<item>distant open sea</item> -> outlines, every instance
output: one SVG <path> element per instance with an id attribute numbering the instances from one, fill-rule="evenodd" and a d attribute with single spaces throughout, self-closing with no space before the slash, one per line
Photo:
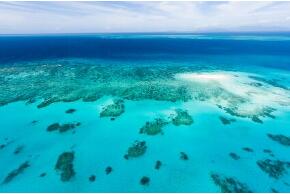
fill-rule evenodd
<path id="1" fill-rule="evenodd" d="M 0 35 L 0 192 L 290 192 L 290 33 L 221 33 L 179 34 L 167 33 L 89 34 L 10 35 Z"/>

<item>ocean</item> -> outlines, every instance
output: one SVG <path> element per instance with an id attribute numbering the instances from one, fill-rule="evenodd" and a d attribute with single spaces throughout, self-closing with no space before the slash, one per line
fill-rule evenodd
<path id="1" fill-rule="evenodd" d="M 133 33 L 131 34 L 58 34 L 36 35 L 0 35 L 0 192 L 290 192 L 290 187 L 290 51 L 290 33 L 227 33 L 175 34 Z"/>

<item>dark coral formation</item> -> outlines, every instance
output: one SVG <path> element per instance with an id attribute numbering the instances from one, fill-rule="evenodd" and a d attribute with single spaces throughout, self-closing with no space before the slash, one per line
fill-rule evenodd
<path id="1" fill-rule="evenodd" d="M 139 157 L 143 155 L 143 153 L 144 155 L 147 149 L 146 142 L 144 141 L 140 141 L 136 140 L 128 149 L 127 154 L 124 156 L 126 159 Z"/>
<path id="2" fill-rule="evenodd" d="M 59 131 L 61 133 L 74 129 L 82 124 L 79 122 L 75 123 L 71 123 L 63 124 L 62 125 L 58 123 L 54 123 L 50 125 L 47 127 L 47 131 L 51 132 L 52 131 Z"/>
<path id="3" fill-rule="evenodd" d="M 264 85 L 258 82 L 252 82 L 248 84 L 255 87 L 260 87 Z"/>
<path id="4" fill-rule="evenodd" d="M 281 144 L 282 145 L 286 146 L 290 146 L 290 137 L 284 135 L 278 134 L 280 135 L 268 134 L 267 135 L 268 137 L 274 141 L 275 141 Z"/>
<path id="5" fill-rule="evenodd" d="M 240 159 L 240 155 L 239 157 L 235 152 L 234 154 L 233 152 L 229 154 L 230 157 L 235 160 L 239 160 Z"/>
<path id="6" fill-rule="evenodd" d="M 33 124 L 35 124 L 39 121 L 35 120 L 34 120 L 30 123 Z"/>
<path id="7" fill-rule="evenodd" d="M 260 110 L 258 114 L 250 115 L 245 115 L 238 113 L 238 106 L 230 107 L 225 107 L 220 105 L 216 105 L 219 106 L 217 107 L 223 110 L 227 113 L 233 116 L 244 118 L 248 118 L 252 120 L 254 122 L 262 124 L 263 122 L 260 117 L 268 117 L 273 119 L 276 117 L 270 113 L 275 111 L 276 109 L 269 107 L 263 107 L 261 111 Z"/>
<path id="8" fill-rule="evenodd" d="M 27 161 L 23 163 L 18 167 L 18 168 L 10 172 L 6 177 L 2 183 L 5 184 L 9 183 L 10 182 L 17 176 L 25 171 L 25 168 L 26 170 L 29 166 L 30 168 L 30 165 L 28 161 Z"/>
<path id="9" fill-rule="evenodd" d="M 254 122 L 262 124 L 263 122 L 258 116 L 254 116 L 250 119 L 252 119 L 253 122 L 254 120 Z"/>
<path id="10" fill-rule="evenodd" d="M 260 82 L 263 82 L 275 87 L 281 88 L 286 90 L 290 89 L 285 86 L 278 83 L 280 81 L 276 79 L 271 79 L 269 80 L 262 77 L 254 76 L 249 76 L 249 78 L 256 80 Z"/>
<path id="11" fill-rule="evenodd" d="M 216 185 L 220 187 L 221 191 L 221 192 L 226 193 L 250 193 L 252 192 L 248 187 L 246 184 L 242 183 L 235 178 L 233 177 L 226 177 L 215 173 L 211 173 L 211 177 Z"/>
<path id="12" fill-rule="evenodd" d="M 155 167 L 153 167 L 157 170 L 159 170 L 161 168 L 162 164 L 162 162 L 158 160 L 157 160 L 155 164 Z"/>
<path id="13" fill-rule="evenodd" d="M 114 99 L 113 104 L 110 104 L 104 107 L 103 108 L 103 109 L 100 114 L 100 117 L 117 117 L 124 113 L 125 112 L 125 108 L 124 101 L 120 99 L 116 100 L 115 101 Z"/>
<path id="14" fill-rule="evenodd" d="M 220 116 L 219 118 L 224 125 L 226 125 L 231 124 L 231 123 L 236 121 L 236 119 L 230 119 Z"/>
<path id="15" fill-rule="evenodd" d="M 144 134 L 151 135 L 156 135 L 163 132 L 162 129 L 164 126 L 168 124 L 168 122 L 167 122 L 162 119 L 158 118 L 151 122 L 146 122 L 144 126 L 141 128 L 139 132 Z"/>
<path id="16" fill-rule="evenodd" d="M 20 145 L 17 147 L 16 148 L 14 151 L 15 156 L 16 155 L 23 151 L 24 147 L 24 145 Z"/>
<path id="17" fill-rule="evenodd" d="M 272 153 L 272 151 L 268 149 L 263 149 L 263 152 L 266 153 Z"/>
<path id="18" fill-rule="evenodd" d="M 52 124 L 47 127 L 47 131 L 54 131 L 59 130 L 60 126 L 60 124 L 58 123 L 54 123 Z"/>
<path id="19" fill-rule="evenodd" d="M 148 186 L 150 182 L 150 178 L 146 176 L 143 176 L 140 180 L 140 184 L 143 185 L 147 186 L 147 184 Z"/>
<path id="20" fill-rule="evenodd" d="M 6 145 L 4 144 L 0 144 L 0 149 L 2 149 L 6 147 Z"/>
<path id="21" fill-rule="evenodd" d="M 257 161 L 257 165 L 261 168 L 260 169 L 266 173 L 271 177 L 275 179 L 279 179 L 282 176 L 287 173 L 287 168 L 289 168 L 290 166 L 290 162 L 288 162 L 277 160 L 273 160 L 267 159 L 265 160 L 261 160 Z"/>
<path id="22" fill-rule="evenodd" d="M 188 155 L 184 152 L 180 152 L 180 159 L 183 160 L 188 160 L 189 159 Z"/>
<path id="23" fill-rule="evenodd" d="M 0 144 L 0 150 L 5 148 L 9 145 L 15 141 L 12 140 L 8 141 L 8 139 L 5 139 L 6 142 L 2 144 Z"/>
<path id="24" fill-rule="evenodd" d="M 61 181 L 66 182 L 70 180 L 75 174 L 75 173 L 73 165 L 74 157 L 74 152 L 64 152 L 59 156 L 55 166 L 55 170 L 60 172 L 61 177 Z"/>
<path id="25" fill-rule="evenodd" d="M 113 170 L 114 169 L 110 166 L 108 166 L 105 170 L 105 171 L 107 175 L 111 173 Z"/>
<path id="26" fill-rule="evenodd" d="M 91 175 L 89 178 L 90 183 L 91 182 L 94 182 L 96 178 L 96 176 L 95 175 Z"/>
<path id="27" fill-rule="evenodd" d="M 268 149 L 263 149 L 263 152 L 268 154 L 273 157 L 274 157 L 274 155 L 272 151 Z"/>
<path id="28" fill-rule="evenodd" d="M 248 147 L 241 148 L 245 151 L 248 152 L 254 152 L 254 150 L 253 149 Z"/>
<path id="29" fill-rule="evenodd" d="M 172 119 L 172 123 L 177 126 L 182 125 L 190 125 L 194 122 L 193 121 L 192 117 L 188 114 L 186 110 L 179 109 L 175 110 L 176 114 L 177 115 L 173 118 Z"/>
<path id="30" fill-rule="evenodd" d="M 274 193 L 281 193 L 279 191 L 273 188 L 271 188 L 271 192 Z"/>
<path id="31" fill-rule="evenodd" d="M 65 113 L 70 114 L 74 113 L 76 110 L 77 109 L 69 109 L 65 111 Z"/>

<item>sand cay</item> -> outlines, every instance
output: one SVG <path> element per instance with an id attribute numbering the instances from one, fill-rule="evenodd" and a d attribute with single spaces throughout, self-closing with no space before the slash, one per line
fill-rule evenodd
<path id="1" fill-rule="evenodd" d="M 216 72 L 194 73 L 187 73 L 177 74 L 175 78 L 188 82 L 194 97 L 194 95 L 199 96 L 199 95 L 208 97 L 207 101 L 217 105 L 222 108 L 237 116 L 254 118 L 254 120 L 260 116 L 265 117 L 274 117 L 271 113 L 278 107 L 284 106 L 289 107 L 290 103 L 290 91 L 284 88 L 280 88 L 267 83 L 258 81 L 252 78 L 257 75 L 246 73 L 218 71 Z"/>

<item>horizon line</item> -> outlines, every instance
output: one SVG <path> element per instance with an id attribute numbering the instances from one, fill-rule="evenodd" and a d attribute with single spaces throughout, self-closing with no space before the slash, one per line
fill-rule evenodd
<path id="1" fill-rule="evenodd" d="M 290 35 L 290 30 L 272 31 L 256 31 L 252 30 L 254 31 L 193 31 L 180 31 L 182 32 L 173 31 L 147 32 L 57 32 L 37 33 L 9 33 L 1 34 L 0 32 L 0 36 L 14 36 L 20 35 L 18 36 L 25 35 L 102 35 L 127 34 L 146 34 L 150 35 L 150 34 L 154 35 L 169 34 L 181 34 L 179 35 L 185 34 L 189 34 L 187 35 L 194 34 L 224 34 L 222 33 L 229 34 L 243 34 L 258 33 L 256 34 L 263 33 L 267 34 L 284 33 L 289 33 Z"/>

